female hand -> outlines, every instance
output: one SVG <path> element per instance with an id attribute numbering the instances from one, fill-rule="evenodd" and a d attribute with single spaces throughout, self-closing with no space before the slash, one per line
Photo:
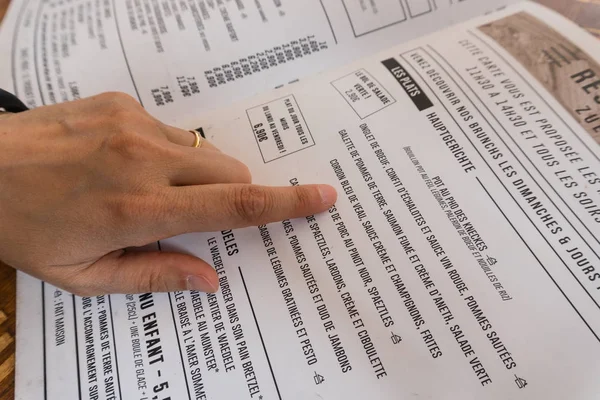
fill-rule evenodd
<path id="1" fill-rule="evenodd" d="M 183 233 L 220 230 L 256 225 L 318 213 L 329 208 L 336 200 L 336 192 L 331 186 L 315 185 L 276 188 L 252 185 L 250 173 L 244 164 L 222 153 L 205 141 L 201 148 L 193 148 L 194 136 L 190 132 L 165 125 L 152 117 L 131 97 L 117 93 L 108 93 L 86 99 L 6 116 L 0 119 L 0 259 L 18 269 L 78 295 L 87 296 L 109 293 L 131 293 L 193 289 L 212 292 L 217 290 L 218 280 L 213 268 L 204 261 L 190 255 L 161 252 L 129 252 L 125 248 L 144 245 Z"/>

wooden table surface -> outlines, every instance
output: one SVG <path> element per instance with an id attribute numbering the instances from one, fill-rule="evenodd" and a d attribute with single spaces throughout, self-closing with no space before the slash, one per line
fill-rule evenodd
<path id="1" fill-rule="evenodd" d="M 15 281 L 16 277 L 15 271 L 0 262 L 0 400 L 14 399 L 15 326 L 16 318 L 16 285 Z M 600 0 L 537 0 L 541 3 L 550 6 L 576 22 L 594 34 L 600 37 Z M 3 17 L 10 0 L 0 0 L 0 21 Z"/>

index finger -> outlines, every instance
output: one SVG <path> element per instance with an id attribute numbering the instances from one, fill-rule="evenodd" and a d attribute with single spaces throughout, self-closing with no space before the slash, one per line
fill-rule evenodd
<path id="1" fill-rule="evenodd" d="M 210 185 L 175 187 L 167 188 L 165 200 L 169 203 L 167 221 L 159 221 L 170 232 L 165 232 L 170 236 L 190 232 L 214 231 L 260 225 L 290 219 L 303 217 L 325 211 L 333 205 L 337 198 L 336 190 L 328 185 L 305 185 L 289 187 L 274 187 L 246 184 L 216 184 Z"/>

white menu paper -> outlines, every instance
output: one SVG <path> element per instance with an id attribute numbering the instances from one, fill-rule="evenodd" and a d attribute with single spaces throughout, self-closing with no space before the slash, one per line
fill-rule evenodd
<path id="1" fill-rule="evenodd" d="M 597 146 L 587 132 L 598 126 L 593 116 L 575 117 L 596 108 L 595 72 L 600 47 L 596 40 L 559 16 L 529 2 L 454 27 L 241 102 L 198 119 L 186 113 L 170 117 L 185 126 L 202 126 L 215 145 L 249 165 L 258 184 L 330 183 L 339 190 L 339 202 L 324 214 L 242 230 L 184 235 L 161 242 L 161 249 L 187 251 L 211 262 L 219 275 L 221 290 L 215 294 L 186 292 L 101 296 L 81 299 L 23 274 L 19 275 L 18 309 L 17 398 L 78 399 L 460 399 L 597 399 L 600 394 L 600 250 L 598 217 L 600 160 Z M 504 45 L 495 28 L 533 18 L 545 29 L 554 29 L 564 37 L 563 63 L 572 86 L 577 88 L 578 107 L 570 110 Z M 356 33 L 367 31 L 373 22 L 368 19 L 354 25 Z M 390 21 L 396 11 L 391 4 L 386 16 Z"/>

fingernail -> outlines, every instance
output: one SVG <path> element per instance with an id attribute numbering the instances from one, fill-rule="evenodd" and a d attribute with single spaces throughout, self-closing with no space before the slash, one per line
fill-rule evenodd
<path id="1" fill-rule="evenodd" d="M 187 290 L 195 290 L 208 293 L 213 293 L 217 291 L 217 287 L 216 287 L 207 279 L 203 276 L 188 276 L 186 279 L 186 286 Z"/>
<path id="2" fill-rule="evenodd" d="M 333 205 L 335 202 L 337 198 L 337 193 L 335 189 L 331 186 L 327 185 L 319 185 L 318 188 L 320 195 L 322 203 L 328 205 Z"/>

